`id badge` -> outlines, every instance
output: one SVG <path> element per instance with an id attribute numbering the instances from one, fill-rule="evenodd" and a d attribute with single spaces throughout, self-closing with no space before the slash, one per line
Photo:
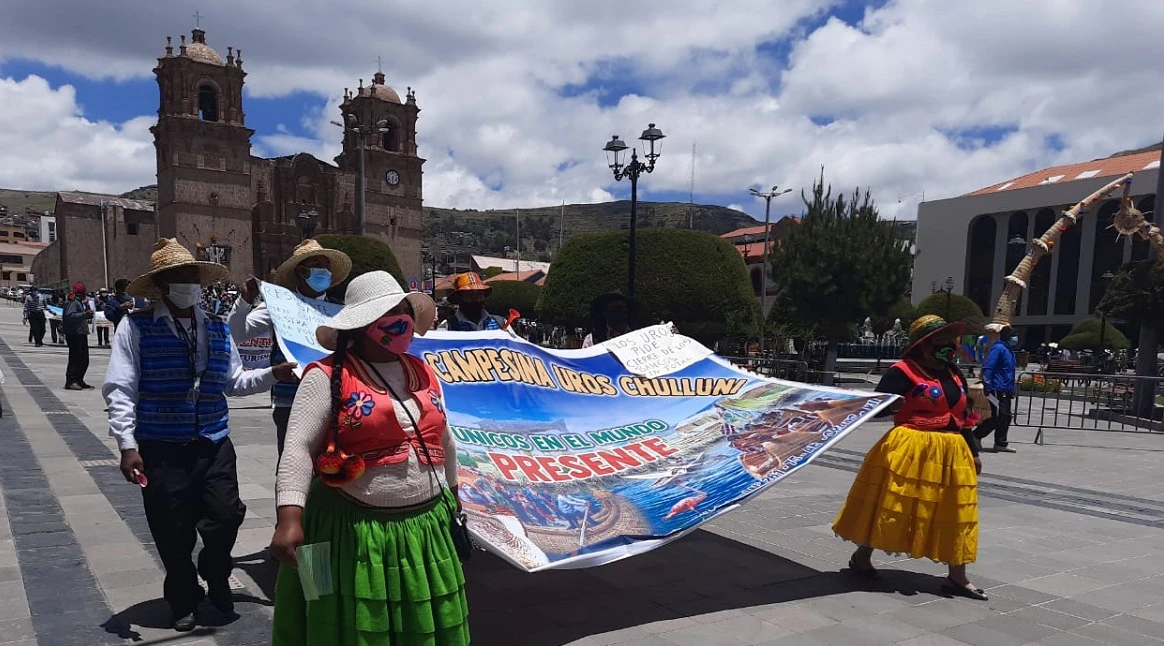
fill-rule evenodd
<path id="1" fill-rule="evenodd" d="M 197 403 L 200 398 L 200 384 L 201 378 L 196 378 L 193 387 L 189 393 L 189 403 Z"/>

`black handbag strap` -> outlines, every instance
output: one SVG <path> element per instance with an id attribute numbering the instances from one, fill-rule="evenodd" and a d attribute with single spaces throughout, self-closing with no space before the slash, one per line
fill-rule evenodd
<path id="1" fill-rule="evenodd" d="M 420 451 L 423 451 L 425 460 L 429 467 L 441 490 L 441 498 L 451 517 L 455 517 L 455 512 L 443 493 L 447 485 L 441 480 L 429 453 L 428 449 L 421 436 L 418 422 L 406 405 L 402 397 L 398 395 L 390 383 L 371 362 L 364 362 L 386 388 L 391 398 L 397 401 L 413 426 L 413 433 L 416 437 L 416 441 L 411 443 L 419 461 L 420 461 Z"/>

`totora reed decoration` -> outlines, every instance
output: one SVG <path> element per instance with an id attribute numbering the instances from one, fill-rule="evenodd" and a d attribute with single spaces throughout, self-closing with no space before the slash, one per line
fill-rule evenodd
<path id="1" fill-rule="evenodd" d="M 1123 195 L 1119 211 L 1114 215 L 1112 227 L 1121 235 L 1139 235 L 1151 242 L 1158 249 L 1164 249 L 1164 240 L 1160 228 L 1146 221 L 1144 214 L 1134 207 L 1130 195 L 1133 173 L 1128 173 L 1097 190 L 1069 209 L 1043 234 L 1032 242 L 1030 249 L 1010 275 L 1006 277 L 1002 293 L 993 312 L 988 329 L 997 332 L 1011 323 L 1018 297 L 1028 286 L 1031 273 L 1042 258 L 1049 255 L 1062 234 L 1077 224 L 1086 211 L 1119 187 L 1123 186 Z"/>

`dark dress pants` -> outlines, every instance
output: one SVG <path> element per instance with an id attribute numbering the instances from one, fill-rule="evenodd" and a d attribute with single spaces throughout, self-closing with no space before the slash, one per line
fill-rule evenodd
<path id="1" fill-rule="evenodd" d="M 46 331 L 46 315 L 42 312 L 29 312 L 28 320 L 30 331 L 30 341 L 34 342 L 36 346 L 42 346 Z"/>
<path id="2" fill-rule="evenodd" d="M 66 334 L 65 338 L 68 349 L 68 361 L 66 369 L 66 385 L 84 383 L 84 378 L 89 366 L 88 334 Z"/>
<path id="3" fill-rule="evenodd" d="M 143 503 L 149 527 L 165 570 L 164 597 L 176 618 L 193 612 L 205 594 L 198 581 L 198 574 L 212 587 L 227 586 L 233 567 L 231 553 L 247 509 L 239 497 L 235 450 L 229 437 L 218 444 L 199 438 L 187 445 L 143 440 L 139 448 L 148 482 L 143 492 Z M 197 536 L 201 537 L 203 545 L 195 568 L 192 558 Z"/>
<path id="4" fill-rule="evenodd" d="M 992 401 L 990 402 L 992 417 L 981 424 L 974 431 L 975 436 L 981 440 L 994 433 L 994 445 L 1000 447 L 1006 447 L 1008 443 L 1008 434 L 1012 419 L 1012 404 L 1014 397 L 1014 393 L 1005 393 L 987 390 L 986 395 L 997 400 L 997 404 Z"/>
<path id="5" fill-rule="evenodd" d="M 272 415 L 275 424 L 277 436 L 277 444 L 278 456 L 281 458 L 284 448 L 289 421 L 291 409 L 290 407 L 274 407 Z"/>

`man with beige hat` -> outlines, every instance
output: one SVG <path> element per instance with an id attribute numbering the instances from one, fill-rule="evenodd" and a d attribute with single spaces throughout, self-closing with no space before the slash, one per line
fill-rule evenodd
<path id="1" fill-rule="evenodd" d="M 196 611 L 206 595 L 216 610 L 227 616 L 234 614 L 229 579 L 233 566 L 231 554 L 246 508 L 239 497 L 235 450 L 229 436 L 227 396 L 245 396 L 267 390 L 280 381 L 294 380 L 294 364 L 284 363 L 262 370 L 245 371 L 225 323 L 199 308 L 203 287 L 225 277 L 227 270 L 220 264 L 198 261 L 174 239 L 161 239 L 151 257 L 151 269 L 127 286 L 128 294 L 153 301 L 150 309 L 129 314 L 115 332 L 103 390 L 109 413 L 110 434 L 116 438 L 121 452 L 121 470 L 126 480 L 142 487 L 145 514 L 165 572 L 164 597 L 172 613 L 172 626 L 179 631 L 193 630 L 198 622 Z M 198 535 L 203 543 L 196 568 L 191 557 Z M 199 574 L 208 583 L 208 595 L 198 582 Z"/>
<path id="2" fill-rule="evenodd" d="M 346 280 L 352 268 L 351 259 L 341 251 L 323 248 L 315 239 L 308 239 L 298 245 L 290 257 L 275 272 L 274 282 L 308 300 L 324 300 L 341 305 L 341 300 L 328 298 L 327 289 Z M 258 279 L 252 278 L 246 282 L 227 319 L 234 342 L 241 343 L 269 333 L 274 337 L 275 331 L 269 311 L 264 304 L 253 305 L 259 293 Z M 272 416 L 276 427 L 278 456 L 282 456 L 291 408 L 299 385 L 293 382 L 277 384 L 272 390 Z M 286 360 L 276 339 L 272 338 L 271 363 L 275 365 Z"/>

